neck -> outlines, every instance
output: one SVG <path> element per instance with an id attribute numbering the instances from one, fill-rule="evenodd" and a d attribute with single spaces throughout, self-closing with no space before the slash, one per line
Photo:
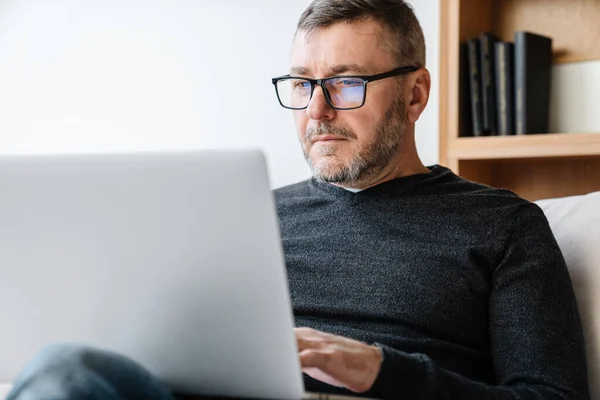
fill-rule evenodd
<path id="1" fill-rule="evenodd" d="M 430 173 L 429 169 L 422 163 L 418 155 L 414 138 L 414 134 L 407 134 L 401 151 L 394 157 L 390 161 L 377 175 L 369 176 L 364 179 L 353 183 L 352 185 L 344 183 L 334 183 L 334 185 L 345 188 L 362 189 L 366 189 L 378 185 L 387 181 L 412 175 Z"/>

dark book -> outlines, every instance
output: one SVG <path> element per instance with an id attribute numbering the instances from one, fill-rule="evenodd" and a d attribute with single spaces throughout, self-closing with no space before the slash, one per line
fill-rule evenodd
<path id="1" fill-rule="evenodd" d="M 547 133 L 549 129 L 549 114 L 552 56 L 552 39 L 548 37 L 523 31 L 515 32 L 514 42 L 515 84 L 515 121 L 517 134 L 528 134 Z"/>
<path id="2" fill-rule="evenodd" d="M 469 82 L 470 100 L 473 131 L 473 136 L 482 136 L 484 132 L 482 122 L 482 113 L 480 76 L 480 68 L 479 64 L 480 60 L 480 44 L 478 39 L 470 39 L 467 44 L 468 48 L 467 58 L 468 60 Z"/>
<path id="3" fill-rule="evenodd" d="M 494 60 L 495 45 L 497 38 L 490 33 L 484 33 L 479 36 L 480 44 L 480 58 L 482 113 L 483 132 L 488 135 L 497 135 L 496 116 L 497 111 L 496 106 Z"/>
<path id="4" fill-rule="evenodd" d="M 498 135 L 511 135 L 515 134 L 514 117 L 514 94 L 513 90 L 514 86 L 514 47 L 512 43 L 508 42 L 497 42 L 495 45 L 495 60 L 496 94 L 497 124 Z"/>
<path id="5" fill-rule="evenodd" d="M 473 136 L 472 112 L 471 107 L 470 81 L 469 60 L 469 53 L 467 40 L 463 42 L 459 43 L 459 58 L 460 56 L 459 81 L 462 86 L 459 91 L 459 104 L 461 105 L 459 108 L 459 137 L 469 137 Z"/>

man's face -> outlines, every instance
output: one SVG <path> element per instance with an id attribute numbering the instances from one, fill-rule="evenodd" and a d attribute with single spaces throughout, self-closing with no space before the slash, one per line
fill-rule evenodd
<path id="1" fill-rule="evenodd" d="M 321 87 L 317 86 L 307 109 L 294 112 L 296 126 L 304 154 L 317 179 L 350 187 L 377 175 L 399 154 L 406 125 L 406 111 L 401 89 L 396 77 L 368 83 L 365 104 L 360 108 L 352 110 L 336 110 L 328 106 Z M 369 20 L 357 23 L 341 23 L 315 31 L 308 35 L 303 31 L 298 32 L 293 43 L 291 75 L 317 79 L 341 75 L 371 75 L 389 71 L 399 66 L 390 52 L 384 49 L 383 38 L 384 32 L 377 22 Z"/>

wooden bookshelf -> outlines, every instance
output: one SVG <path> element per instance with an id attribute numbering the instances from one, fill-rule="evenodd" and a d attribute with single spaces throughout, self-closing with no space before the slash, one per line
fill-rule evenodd
<path id="1" fill-rule="evenodd" d="M 581 158 L 600 155 L 600 134 L 593 133 L 587 134 L 567 134 L 556 134 L 532 135 L 481 137 L 465 137 L 452 140 L 448 149 L 448 155 L 449 159 L 467 160 L 524 159 Z"/>
<path id="2" fill-rule="evenodd" d="M 564 63 L 600 60 L 600 40 L 592 40 L 600 35 L 600 0 L 441 0 L 440 41 L 441 46 L 440 71 L 440 162 L 464 177 L 497 187 L 507 188 L 530 200 L 581 194 L 600 190 L 600 133 L 582 133 L 572 132 L 513 136 L 467 137 L 471 131 L 471 122 L 468 106 L 468 77 L 462 63 L 464 59 L 464 45 L 469 38 L 475 37 L 484 32 L 492 32 L 501 39 L 512 41 L 515 30 L 527 30 L 553 37 L 554 63 Z"/>

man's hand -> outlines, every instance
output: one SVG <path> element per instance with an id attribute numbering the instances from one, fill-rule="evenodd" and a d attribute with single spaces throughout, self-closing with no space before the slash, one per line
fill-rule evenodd
<path id="1" fill-rule="evenodd" d="M 381 367 L 383 356 L 380 349 L 354 340 L 305 328 L 295 328 L 302 371 L 315 379 L 334 386 L 343 387 L 358 393 L 365 392 L 371 388 L 377 377 Z"/>

